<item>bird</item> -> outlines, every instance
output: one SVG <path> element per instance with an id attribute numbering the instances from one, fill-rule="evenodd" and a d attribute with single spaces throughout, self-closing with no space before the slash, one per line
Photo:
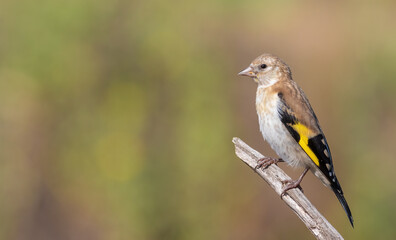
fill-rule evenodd
<path id="1" fill-rule="evenodd" d="M 354 226 L 354 222 L 351 211 L 345 198 L 340 184 L 335 174 L 332 158 L 329 146 L 312 107 L 305 94 L 293 79 L 290 67 L 282 60 L 276 56 L 271 54 L 265 53 L 254 59 L 247 68 L 238 74 L 252 78 L 258 85 L 256 93 L 256 108 L 258 116 L 259 126 L 263 137 L 280 158 L 278 159 L 267 157 L 259 160 L 256 168 L 265 168 L 272 164 L 280 162 L 285 162 L 289 165 L 296 168 L 304 168 L 303 174 L 296 180 L 286 181 L 281 196 L 282 197 L 286 194 L 288 190 L 295 188 L 300 188 L 300 183 L 309 170 L 326 186 L 332 190 L 338 199 L 347 215 L 351 225 Z"/>

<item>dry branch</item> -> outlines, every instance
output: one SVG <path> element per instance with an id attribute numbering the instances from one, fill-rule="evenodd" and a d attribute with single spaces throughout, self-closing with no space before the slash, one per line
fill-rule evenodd
<path id="1" fill-rule="evenodd" d="M 285 194 L 282 199 L 296 214 L 317 239 L 344 239 L 338 232 L 320 213 L 311 203 L 302 192 L 300 189 L 291 189 Z M 235 148 L 236 155 L 257 173 L 274 189 L 276 193 L 280 196 L 284 185 L 281 181 L 290 180 L 292 179 L 282 170 L 278 166 L 274 164 L 265 169 L 255 169 L 258 160 L 264 156 L 250 147 L 240 139 L 235 137 L 233 141 Z"/>

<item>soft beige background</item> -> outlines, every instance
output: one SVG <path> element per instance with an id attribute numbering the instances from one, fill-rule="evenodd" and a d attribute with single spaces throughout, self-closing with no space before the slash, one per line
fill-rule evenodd
<path id="1" fill-rule="evenodd" d="M 298 219 L 263 181 L 234 156 L 232 137 L 237 136 L 267 155 L 275 156 L 260 136 L 254 104 L 256 85 L 252 80 L 235 75 L 262 52 L 277 54 L 291 66 L 294 78 L 306 92 L 318 116 L 331 148 L 336 171 L 355 219 L 355 229 L 351 228 L 341 206 L 333 194 L 309 173 L 302 184 L 305 193 L 346 239 L 394 239 L 396 235 L 396 187 L 395 183 L 396 85 L 396 1 L 266 1 L 228 1 L 224 0 L 180 1 L 77 0 L 61 1 L 39 0 L 2 0 L 0 7 L 0 239 L 62 240 L 73 239 L 199 240 L 204 239 L 309 239 L 313 238 Z M 302 170 L 294 171 L 282 164 L 282 168 L 296 178 Z"/>

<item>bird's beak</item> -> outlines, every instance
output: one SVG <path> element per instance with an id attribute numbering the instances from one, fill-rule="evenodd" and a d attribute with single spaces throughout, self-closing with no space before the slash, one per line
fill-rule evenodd
<path id="1" fill-rule="evenodd" d="M 238 75 L 251 77 L 255 77 L 256 75 L 251 67 L 249 65 L 249 67 L 239 73 L 238 74 Z"/>

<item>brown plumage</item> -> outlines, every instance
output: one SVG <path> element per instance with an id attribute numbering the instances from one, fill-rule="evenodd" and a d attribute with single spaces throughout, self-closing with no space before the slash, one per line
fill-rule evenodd
<path id="1" fill-rule="evenodd" d="M 317 118 L 306 96 L 302 89 L 290 78 L 286 80 L 278 82 L 269 88 L 268 91 L 276 92 L 282 96 L 283 101 L 287 103 L 290 108 L 287 110 L 289 114 L 294 114 L 297 119 L 299 119 L 299 122 L 308 127 L 311 131 L 312 135 L 316 135 L 322 132 L 319 125 Z"/>

